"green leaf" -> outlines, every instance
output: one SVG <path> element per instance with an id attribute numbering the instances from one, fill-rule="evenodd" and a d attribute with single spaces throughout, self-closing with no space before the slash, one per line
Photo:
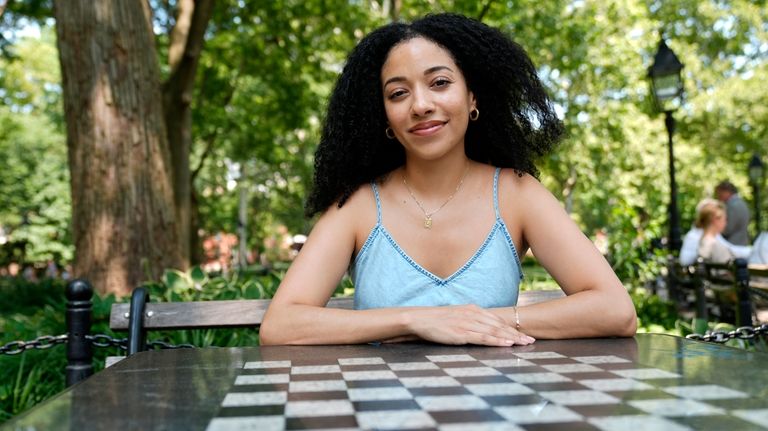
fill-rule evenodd
<path id="1" fill-rule="evenodd" d="M 197 284 L 201 284 L 207 281 L 207 274 L 203 271 L 201 267 L 198 266 L 194 266 L 190 271 L 190 275 L 193 282 Z"/>
<path id="2" fill-rule="evenodd" d="M 174 292 L 181 292 L 189 289 L 192 285 L 187 275 L 180 271 L 170 269 L 165 271 L 164 278 L 164 283 L 168 289 Z"/>

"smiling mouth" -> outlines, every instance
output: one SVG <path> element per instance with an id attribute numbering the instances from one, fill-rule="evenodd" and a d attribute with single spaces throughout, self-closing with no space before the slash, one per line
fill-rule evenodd
<path id="1" fill-rule="evenodd" d="M 447 122 L 439 121 L 428 121 L 430 122 L 420 123 L 410 129 L 409 128 L 409 132 L 417 135 L 423 136 L 430 135 L 440 130 Z"/>

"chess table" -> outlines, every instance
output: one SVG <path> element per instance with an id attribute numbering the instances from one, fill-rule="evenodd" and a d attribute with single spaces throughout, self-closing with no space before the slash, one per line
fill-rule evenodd
<path id="1" fill-rule="evenodd" d="M 741 430 L 768 429 L 768 355 L 658 334 L 638 334 L 635 338 L 614 339 L 540 340 L 531 345 L 497 348 L 470 346 L 447 346 L 419 343 L 324 346 L 285 346 L 167 350 L 138 353 L 93 376 L 0 427 L 12 430 L 44 429 L 59 430 L 271 430 L 296 429 L 581 430 Z"/>

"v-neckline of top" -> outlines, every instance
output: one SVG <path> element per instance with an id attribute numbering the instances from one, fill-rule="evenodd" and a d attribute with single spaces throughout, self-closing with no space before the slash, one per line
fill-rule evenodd
<path id="1" fill-rule="evenodd" d="M 381 223 L 377 223 L 373 230 L 379 229 L 396 251 L 411 265 L 418 271 L 441 284 L 445 284 L 456 278 L 469 268 L 485 249 L 498 229 L 502 226 L 503 221 L 496 219 L 489 232 L 482 243 L 476 251 L 472 254 L 470 258 L 457 269 L 447 277 L 441 277 L 426 268 L 414 260 L 400 245 L 394 238 L 385 226 Z M 371 235 L 375 234 L 372 230 Z"/>

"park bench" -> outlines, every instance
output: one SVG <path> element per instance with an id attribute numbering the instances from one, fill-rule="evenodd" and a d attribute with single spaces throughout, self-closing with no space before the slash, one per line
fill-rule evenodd
<path id="1" fill-rule="evenodd" d="M 681 311 L 694 310 L 694 317 L 707 322 L 711 316 L 715 316 L 719 321 L 733 323 L 740 327 L 753 325 L 756 304 L 765 303 L 768 296 L 768 268 L 756 267 L 750 269 L 745 259 L 736 259 L 728 263 L 712 263 L 699 260 L 692 266 L 680 266 L 676 258 L 671 257 L 668 266 L 668 275 L 667 279 L 670 297 Z"/>
<path id="2" fill-rule="evenodd" d="M 258 328 L 270 303 L 269 299 L 253 300 L 232 300 L 189 302 L 163 302 L 155 303 L 149 302 L 146 290 L 138 287 L 133 293 L 130 303 L 117 303 L 112 305 L 110 316 L 110 329 L 117 331 L 128 331 L 127 356 L 147 349 L 146 338 L 147 331 L 154 330 L 185 329 L 204 329 L 245 327 Z M 524 291 L 519 294 L 518 305 L 523 306 L 563 297 L 564 293 L 560 290 L 546 290 L 542 291 Z M 345 309 L 353 309 L 353 297 L 335 297 L 328 300 L 327 307 Z M 123 357 L 111 357 L 108 361 L 109 366 Z"/>

